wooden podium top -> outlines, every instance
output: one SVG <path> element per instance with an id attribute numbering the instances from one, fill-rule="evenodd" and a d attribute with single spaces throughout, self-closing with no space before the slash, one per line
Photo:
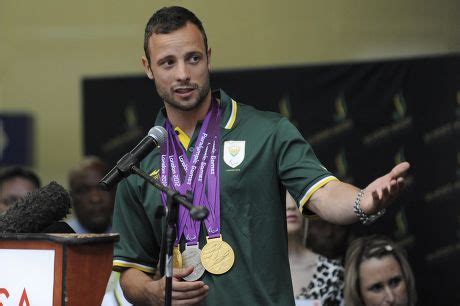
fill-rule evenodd
<path id="1" fill-rule="evenodd" d="M 18 241 L 33 240 L 37 240 L 48 241 L 68 245 L 74 245 L 85 244 L 100 243 L 115 242 L 119 240 L 119 234 L 115 233 L 99 234 L 63 234 L 31 233 L 0 233 L 0 241 L 5 240 L 14 240 Z"/>
<path id="2" fill-rule="evenodd" d="M 0 296 L 0 306 L 6 297 L 12 305 L 18 305 L 20 299 L 27 298 L 31 305 L 76 306 L 84 305 L 93 306 L 101 305 L 104 294 L 112 268 L 113 243 L 119 240 L 119 235 L 114 233 L 106 234 L 70 234 L 30 233 L 0 233 L 0 257 L 3 256 L 0 262 L 0 270 L 2 274 L 2 283 L 0 287 L 5 286 L 3 290 L 8 290 L 8 296 Z M 8 279 L 15 279 L 13 283 L 4 283 Z M 41 264 L 37 264 L 37 258 L 42 258 Z"/>

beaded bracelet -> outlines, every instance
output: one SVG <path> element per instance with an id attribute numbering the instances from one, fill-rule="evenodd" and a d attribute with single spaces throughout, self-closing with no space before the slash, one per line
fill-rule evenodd
<path id="1" fill-rule="evenodd" d="M 386 210 L 385 208 L 384 208 L 380 210 L 376 213 L 371 215 L 366 215 L 363 211 L 360 206 L 361 198 L 362 200 L 365 190 L 361 189 L 358 194 L 356 200 L 355 198 L 354 207 L 354 211 L 355 213 L 358 217 L 361 223 L 365 225 L 369 225 L 373 223 L 380 217 L 385 214 Z"/>

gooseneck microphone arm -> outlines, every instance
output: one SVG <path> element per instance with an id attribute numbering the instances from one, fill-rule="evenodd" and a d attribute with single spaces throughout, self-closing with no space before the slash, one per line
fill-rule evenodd
<path id="1" fill-rule="evenodd" d="M 185 207 L 190 211 L 190 216 L 195 220 L 203 220 L 208 216 L 208 211 L 206 207 L 202 206 L 194 206 L 191 202 L 189 197 L 185 195 L 179 193 L 173 189 L 163 185 L 158 181 L 151 177 L 134 165 L 131 168 L 133 172 L 143 178 L 156 188 L 164 192 L 171 197 L 173 201 L 179 203 Z"/>
<path id="2" fill-rule="evenodd" d="M 103 190 L 109 190 L 117 184 L 124 178 L 132 174 L 132 167 L 136 165 L 150 153 L 151 151 L 165 143 L 167 136 L 166 130 L 161 126 L 154 126 L 144 138 L 129 152 L 122 157 L 117 163 L 115 167 L 106 174 L 99 183 Z"/>

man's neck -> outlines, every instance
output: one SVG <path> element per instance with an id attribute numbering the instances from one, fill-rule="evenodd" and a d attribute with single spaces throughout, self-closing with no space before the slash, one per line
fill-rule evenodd
<path id="1" fill-rule="evenodd" d="M 206 96 L 204 101 L 195 109 L 188 111 L 183 111 L 166 104 L 165 105 L 166 110 L 168 118 L 171 123 L 173 128 L 178 127 L 184 132 L 191 138 L 195 129 L 197 122 L 204 120 L 207 113 L 211 104 L 211 92 L 209 92 L 208 96 Z"/>

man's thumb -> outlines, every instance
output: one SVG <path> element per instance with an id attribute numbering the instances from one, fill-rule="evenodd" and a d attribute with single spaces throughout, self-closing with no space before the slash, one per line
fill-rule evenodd
<path id="1" fill-rule="evenodd" d="M 194 268 L 191 266 L 192 267 L 181 268 L 177 268 L 173 269 L 173 277 L 178 278 L 182 278 L 187 276 L 192 273 Z"/>

